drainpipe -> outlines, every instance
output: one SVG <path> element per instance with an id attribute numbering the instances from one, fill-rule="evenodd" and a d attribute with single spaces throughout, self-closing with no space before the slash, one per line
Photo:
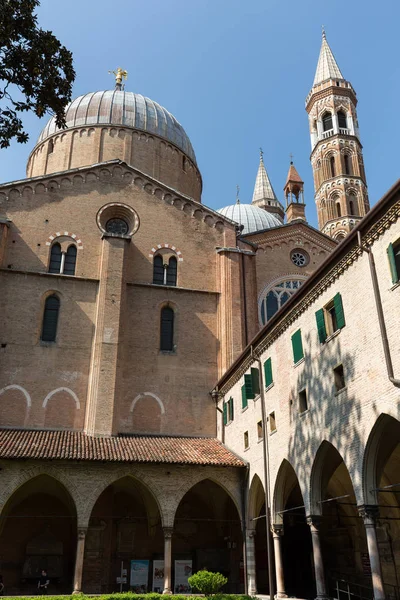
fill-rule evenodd
<path id="1" fill-rule="evenodd" d="M 357 233 L 358 242 L 360 249 L 368 254 L 370 270 L 374 293 L 375 303 L 378 315 L 378 319 L 380 328 L 381 336 L 384 352 L 388 377 L 392 384 L 400 388 L 400 380 L 395 378 L 394 375 L 392 360 L 389 345 L 381 298 L 378 282 L 375 263 L 373 254 L 370 248 L 363 246 L 359 230 Z"/>
<path id="2" fill-rule="evenodd" d="M 270 600 L 274 600 L 275 596 L 274 566 L 274 562 L 273 558 L 274 554 L 273 545 L 271 542 L 271 525 L 269 483 L 269 457 L 268 448 L 267 425 L 265 404 L 264 383 L 262 373 L 262 367 L 260 358 L 254 354 L 253 347 L 251 345 L 251 357 L 258 363 L 260 395 L 262 415 L 263 431 L 263 463 L 265 487 L 265 500 L 266 522 L 267 549 L 268 557 L 268 568 L 269 590 Z"/>
<path id="3" fill-rule="evenodd" d="M 222 433 L 221 439 L 222 443 L 225 443 L 225 425 L 223 419 L 223 410 L 222 410 L 218 407 L 218 403 L 220 398 L 220 394 L 218 390 L 218 386 L 212 391 L 210 393 L 215 403 L 216 411 L 217 415 L 216 424 L 216 438 L 218 434 L 218 413 L 222 414 L 221 415 L 222 427 L 221 429 Z"/>
<path id="4" fill-rule="evenodd" d="M 243 523 L 242 527 L 243 537 L 243 552 L 244 574 L 244 594 L 248 596 L 248 589 L 247 566 L 247 507 L 247 493 L 249 474 L 250 466 L 247 464 L 242 486 L 242 521 Z"/>

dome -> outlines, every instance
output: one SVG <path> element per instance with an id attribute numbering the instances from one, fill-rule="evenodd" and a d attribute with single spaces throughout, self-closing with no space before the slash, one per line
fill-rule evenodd
<path id="1" fill-rule="evenodd" d="M 244 226 L 242 234 L 247 234 L 266 229 L 280 226 L 283 224 L 279 217 L 263 209 L 251 204 L 236 203 L 236 204 L 227 206 L 217 211 L 224 216 Z"/>
<path id="2" fill-rule="evenodd" d="M 195 154 L 189 138 L 180 124 L 171 113 L 157 103 L 139 94 L 120 90 L 108 90 L 89 93 L 75 99 L 66 109 L 66 122 L 67 128 L 89 125 L 121 125 L 148 132 L 156 135 L 167 140 L 176 146 L 182 151 L 196 164 Z M 53 116 L 49 121 L 40 134 L 37 144 L 41 143 L 47 138 L 58 131 Z"/>

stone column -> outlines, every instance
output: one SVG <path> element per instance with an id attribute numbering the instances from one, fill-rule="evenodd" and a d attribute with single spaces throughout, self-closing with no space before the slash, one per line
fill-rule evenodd
<path id="1" fill-rule="evenodd" d="M 246 534 L 247 536 L 247 570 L 248 592 L 248 596 L 253 596 L 257 595 L 256 568 L 255 542 L 256 530 L 248 530 Z"/>
<path id="2" fill-rule="evenodd" d="M 376 531 L 376 520 L 379 514 L 378 507 L 373 505 L 366 505 L 358 507 L 360 516 L 363 518 L 366 533 L 368 549 L 371 568 L 372 579 L 374 595 L 374 600 L 384 600 L 385 596 L 383 584 L 383 580 L 378 545 Z"/>
<path id="3" fill-rule="evenodd" d="M 78 528 L 78 534 L 76 556 L 75 562 L 74 581 L 74 585 L 73 594 L 77 594 L 81 593 L 82 589 L 82 583 L 83 567 L 84 555 L 85 541 L 87 530 L 86 528 Z"/>
<path id="4" fill-rule="evenodd" d="M 320 523 L 321 519 L 320 516 L 307 516 L 307 522 L 310 527 L 312 539 L 315 575 L 317 594 L 317 599 L 326 600 L 328 599 L 325 578 L 320 539 Z"/>
<path id="5" fill-rule="evenodd" d="M 287 598 L 287 595 L 285 591 L 284 573 L 283 564 L 282 551 L 282 547 L 283 525 L 279 524 L 273 524 L 272 529 L 274 545 L 275 563 L 276 577 L 277 591 L 276 598 Z"/>
<path id="6" fill-rule="evenodd" d="M 164 587 L 163 594 L 172 594 L 172 540 L 173 528 L 167 527 L 163 527 L 164 537 Z"/>

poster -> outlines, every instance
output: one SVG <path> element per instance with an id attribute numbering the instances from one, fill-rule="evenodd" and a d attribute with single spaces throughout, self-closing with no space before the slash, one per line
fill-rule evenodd
<path id="1" fill-rule="evenodd" d="M 130 585 L 131 588 L 134 593 L 146 593 L 148 589 L 149 560 L 131 560 Z"/>
<path id="2" fill-rule="evenodd" d="M 152 591 L 159 593 L 163 593 L 164 587 L 164 560 L 153 560 L 153 580 Z"/>
<path id="3" fill-rule="evenodd" d="M 188 582 L 188 578 L 192 575 L 192 560 L 175 560 L 175 593 L 181 594 L 182 593 L 191 593 L 191 589 Z"/>

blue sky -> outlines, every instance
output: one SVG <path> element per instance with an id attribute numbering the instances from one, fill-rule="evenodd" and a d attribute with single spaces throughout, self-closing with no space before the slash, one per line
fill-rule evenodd
<path id="1" fill-rule="evenodd" d="M 77 75 L 74 87 L 75 96 L 91 91 L 113 88 L 113 80 L 107 71 L 120 66 L 129 71 L 126 89 L 148 96 L 167 108 L 182 123 L 192 142 L 203 178 L 203 202 L 215 209 L 235 202 L 236 184 L 240 185 L 240 199 L 250 203 L 259 159 L 259 146 L 263 147 L 265 164 L 278 197 L 283 200 L 283 188 L 289 164 L 289 155 L 293 152 L 295 165 L 305 182 L 308 221 L 316 227 L 307 115 L 304 108 L 304 102 L 312 84 L 321 42 L 321 24 L 325 25 L 328 40 L 344 76 L 353 84 L 359 100 L 358 111 L 371 204 L 372 206 L 400 176 L 398 144 L 400 137 L 399 101 L 400 89 L 398 26 L 400 19 L 400 2 L 356 0 L 352 2 L 301 0 L 122 0 L 112 2 L 100 0 L 42 0 L 39 15 L 41 27 L 52 30 L 73 53 Z M 26 145 L 13 144 L 11 148 L 0 151 L 0 182 L 24 178 L 27 158 L 46 119 L 39 120 L 33 115 L 24 115 L 30 139 Z"/>

